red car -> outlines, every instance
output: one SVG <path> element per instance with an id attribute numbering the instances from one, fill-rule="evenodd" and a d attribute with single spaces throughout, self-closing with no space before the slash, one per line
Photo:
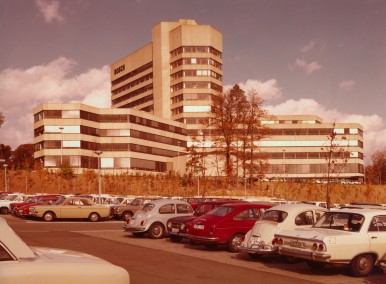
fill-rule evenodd
<path id="1" fill-rule="evenodd" d="M 238 200 L 234 200 L 226 199 L 222 200 L 218 199 L 213 201 L 206 201 L 202 203 L 196 208 L 193 216 L 189 216 L 175 217 L 168 220 L 167 225 L 167 231 L 172 242 L 180 242 L 184 238 L 187 233 L 187 229 L 190 222 L 196 218 L 203 215 L 216 208 L 224 204 L 228 203 L 241 202 Z"/>
<path id="2" fill-rule="evenodd" d="M 252 228 L 255 223 L 261 216 L 265 210 L 275 205 L 271 203 L 245 202 L 247 203 L 231 203 L 225 204 L 193 220 L 187 228 L 187 234 L 185 237 L 197 244 L 203 244 L 209 248 L 213 248 L 220 244 L 225 244 L 231 252 L 235 252 L 239 251 L 238 247 L 247 232 Z"/>
<path id="3" fill-rule="evenodd" d="M 60 196 L 62 195 L 54 194 L 46 194 L 44 195 L 32 195 L 30 196 L 23 202 L 14 203 L 10 204 L 10 209 L 11 213 L 17 215 L 18 210 L 22 207 L 29 204 L 34 204 L 42 200 L 47 199 L 53 197 Z"/>
<path id="4" fill-rule="evenodd" d="M 56 202 L 60 197 L 61 199 L 61 195 L 48 195 L 38 199 L 37 201 L 33 203 L 29 203 L 19 207 L 19 208 L 16 209 L 15 214 L 16 216 L 23 217 L 29 217 L 29 208 L 36 205 L 43 205 L 52 204 Z"/>

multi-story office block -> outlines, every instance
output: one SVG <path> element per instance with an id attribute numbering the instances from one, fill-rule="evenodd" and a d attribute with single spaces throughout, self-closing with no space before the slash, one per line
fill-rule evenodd
<path id="1" fill-rule="evenodd" d="M 75 169 L 98 168 L 96 150 L 102 150 L 101 165 L 103 170 L 129 171 L 138 170 L 144 171 L 165 172 L 172 170 L 184 173 L 187 159 L 186 147 L 194 143 L 190 136 L 196 136 L 206 143 L 201 143 L 203 151 L 211 152 L 210 134 L 209 129 L 202 129 L 201 122 L 209 117 L 213 103 L 222 90 L 222 34 L 211 26 L 198 24 L 193 20 L 181 20 L 177 22 L 161 22 L 153 27 L 151 42 L 111 65 L 110 71 L 112 109 L 102 109 L 79 104 L 44 104 L 34 108 L 35 158 L 41 161 L 45 167 L 56 168 L 65 162 Z M 266 176 L 270 178 L 289 179 L 323 179 L 327 171 L 326 153 L 322 150 L 328 143 L 328 137 L 333 131 L 338 134 L 335 142 L 339 141 L 349 154 L 339 169 L 339 177 L 360 179 L 364 177 L 363 148 L 363 129 L 358 123 L 323 123 L 319 117 L 311 116 L 278 116 L 276 120 L 266 122 L 270 129 L 269 135 L 260 141 L 255 141 L 261 159 L 267 162 Z M 206 175 L 222 175 L 217 166 L 207 164 Z M 334 175 L 338 176 L 338 166 Z"/>
<path id="2" fill-rule="evenodd" d="M 222 36 L 220 32 L 208 25 L 199 25 L 193 20 L 181 20 L 177 22 L 161 22 L 152 29 L 152 42 L 111 65 L 111 82 L 112 108 L 131 108 L 153 113 L 154 115 L 185 123 L 190 128 L 195 129 L 201 120 L 207 118 L 210 111 L 212 102 L 215 96 L 222 92 Z"/>
<path id="3" fill-rule="evenodd" d="M 34 130 L 35 156 L 46 168 L 58 168 L 62 164 L 66 164 L 75 169 L 98 168 L 98 157 L 95 151 L 100 150 L 104 152 L 101 156 L 101 169 L 106 170 L 128 171 L 135 170 L 159 172 L 175 171 L 181 157 L 180 153 L 186 146 L 186 131 L 184 124 L 132 109 L 104 109 L 92 107 L 81 104 L 42 104 L 34 109 Z"/>

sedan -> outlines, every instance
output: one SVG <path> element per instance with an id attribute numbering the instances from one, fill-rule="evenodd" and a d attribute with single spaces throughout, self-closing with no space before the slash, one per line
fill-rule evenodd
<path id="1" fill-rule="evenodd" d="M 243 239 L 245 234 L 252 228 L 255 223 L 267 209 L 268 209 L 275 205 L 271 203 L 246 202 L 244 203 L 231 203 L 225 204 L 193 220 L 187 230 L 186 238 L 197 244 L 203 244 L 210 249 L 220 244 L 226 244 L 231 252 L 239 252 L 239 245 Z"/>
<path id="2" fill-rule="evenodd" d="M 89 198 L 83 197 L 61 197 L 58 201 L 51 205 L 38 205 L 30 207 L 30 216 L 35 218 L 39 218 L 43 220 L 48 222 L 53 221 L 56 219 L 87 219 L 91 222 L 96 222 L 103 218 L 110 218 L 110 207 L 105 205 L 98 205 L 92 202 Z"/>

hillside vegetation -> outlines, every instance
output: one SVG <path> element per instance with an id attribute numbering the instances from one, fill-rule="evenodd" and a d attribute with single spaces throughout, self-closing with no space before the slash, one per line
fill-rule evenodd
<path id="1" fill-rule="evenodd" d="M 256 182 L 251 185 L 241 182 L 231 187 L 225 185 L 225 180 L 210 178 L 205 181 L 196 177 L 191 178 L 172 175 L 132 175 L 126 174 L 102 175 L 102 193 L 139 196 L 143 195 L 180 196 L 194 196 L 198 195 L 232 197 L 261 197 L 280 198 L 288 200 L 310 201 L 325 200 L 326 196 L 326 184 L 283 182 Z M 65 179 L 56 174 L 45 171 L 8 171 L 7 171 L 9 191 L 28 193 L 54 193 L 85 194 L 98 193 L 98 179 L 96 173 L 92 171 Z M 331 202 L 342 204 L 354 202 L 386 203 L 386 185 L 373 185 L 331 184 Z M 0 176 L 0 191 L 4 190 L 4 172 Z"/>

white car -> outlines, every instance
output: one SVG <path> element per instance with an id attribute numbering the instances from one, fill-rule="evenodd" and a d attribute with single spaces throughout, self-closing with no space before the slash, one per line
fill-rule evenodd
<path id="1" fill-rule="evenodd" d="M 135 236 L 140 236 L 148 232 L 151 239 L 159 239 L 163 237 L 166 231 L 167 221 L 171 218 L 181 216 L 192 216 L 194 212 L 190 204 L 184 201 L 165 199 L 160 199 L 151 201 L 143 205 L 132 217 L 127 223 L 124 227 L 125 231 L 131 232 Z"/>
<path id="2" fill-rule="evenodd" d="M 8 214 L 10 211 L 10 204 L 14 203 L 23 202 L 28 196 L 28 195 L 16 193 L 12 194 L 9 194 L 4 197 L 4 199 L 0 200 L 0 214 Z"/>
<path id="3" fill-rule="evenodd" d="M 15 284 L 25 283 L 32 284 L 40 284 L 44 283 L 57 284 L 104 284 L 108 283 L 121 284 L 127 284 L 131 282 L 127 271 L 104 260 L 94 256 L 79 252 L 60 249 L 31 247 L 27 246 L 13 230 L 8 225 L 4 218 L 0 218 L 0 283 Z"/>
<path id="4" fill-rule="evenodd" d="M 306 259 L 309 266 L 314 269 L 320 269 L 324 267 L 326 263 L 343 264 L 348 264 L 351 272 L 354 276 L 359 277 L 367 276 L 373 271 L 374 265 L 378 265 L 385 269 L 386 265 L 386 210 L 364 209 L 343 209 L 326 212 L 313 227 L 303 229 L 282 231 L 274 235 L 280 254 L 297 258 Z"/>
<path id="5" fill-rule="evenodd" d="M 255 224 L 251 230 L 246 234 L 244 239 L 239 248 L 241 252 L 248 253 L 251 258 L 258 258 L 264 255 L 273 255 L 278 253 L 277 248 L 273 243 L 274 235 L 282 230 L 310 227 L 328 210 L 319 206 L 306 204 L 284 204 L 275 206 L 267 210 L 259 220 Z"/>

